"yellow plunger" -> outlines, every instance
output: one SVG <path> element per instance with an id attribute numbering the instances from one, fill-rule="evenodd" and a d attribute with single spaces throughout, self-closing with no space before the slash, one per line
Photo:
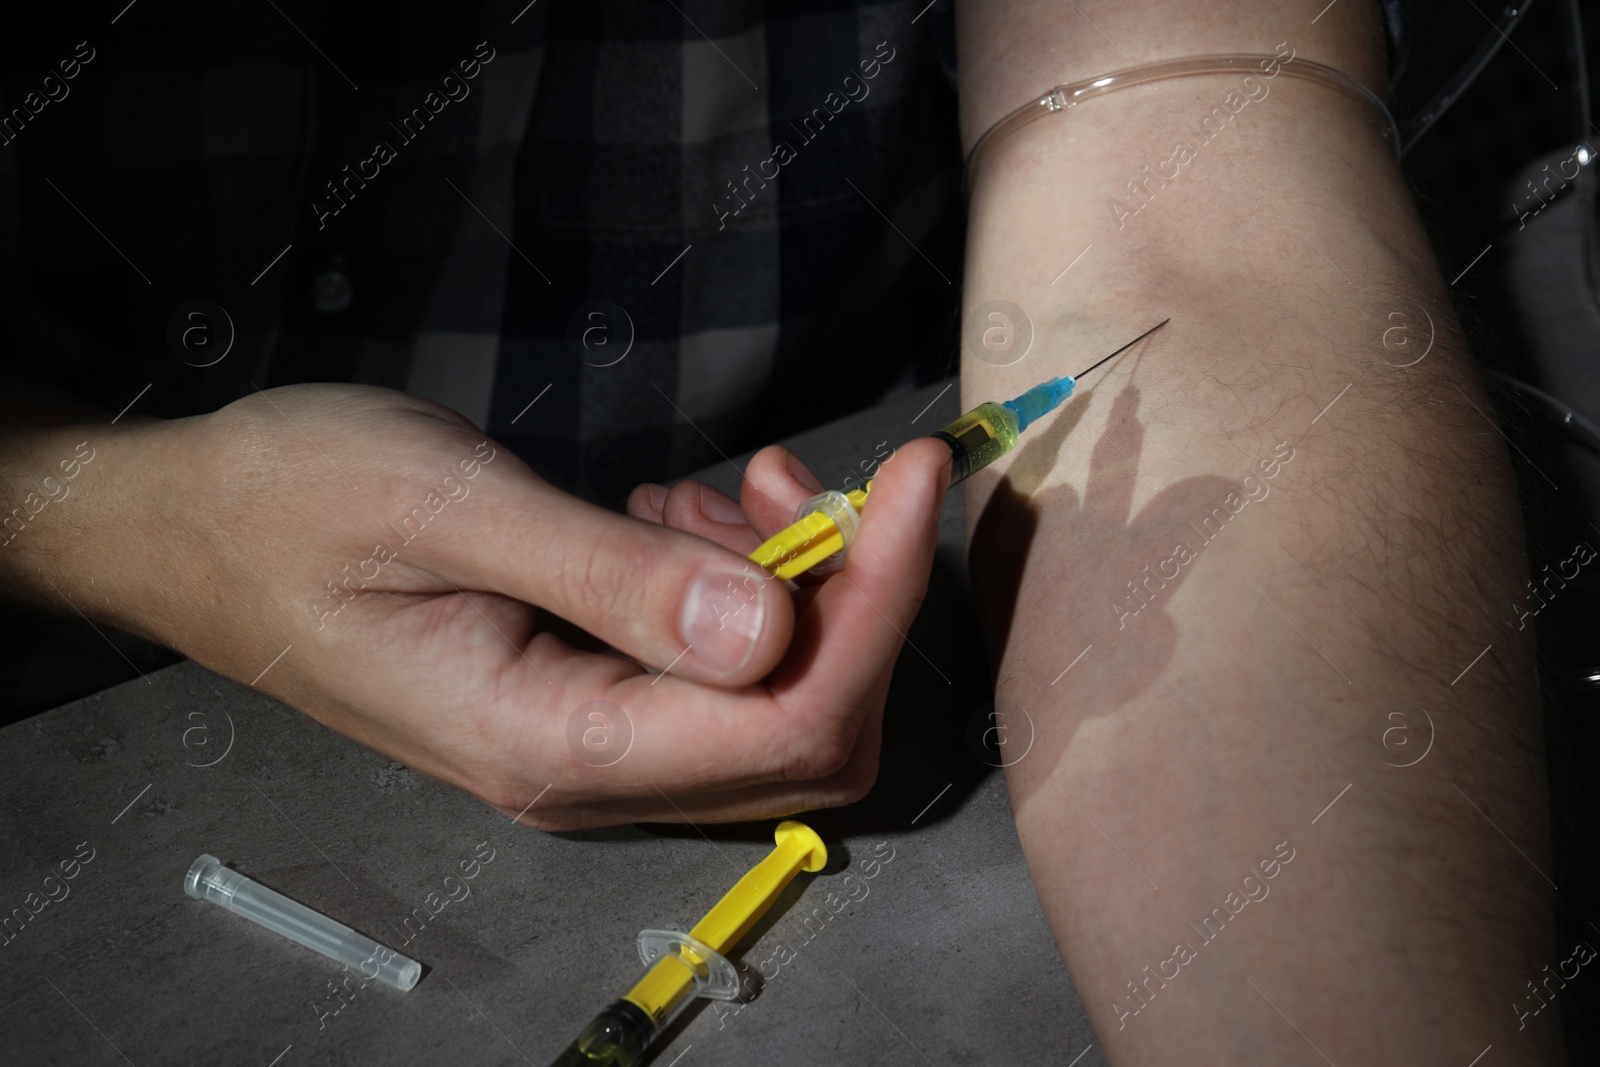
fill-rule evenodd
<path id="1" fill-rule="evenodd" d="M 640 951 L 648 970 L 627 994 L 601 1012 L 555 1062 L 552 1067 L 630 1067 L 640 1061 L 650 1044 L 697 995 L 732 1000 L 739 992 L 738 974 L 723 955 L 750 930 L 799 871 L 817 872 L 827 864 L 827 850 L 822 840 L 809 826 L 788 819 L 776 826 L 774 850 L 740 879 L 687 935 L 670 931 L 644 930 L 639 936 Z"/>

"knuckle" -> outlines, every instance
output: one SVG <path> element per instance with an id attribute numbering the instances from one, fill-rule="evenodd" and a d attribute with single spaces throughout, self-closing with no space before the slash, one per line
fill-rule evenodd
<path id="1" fill-rule="evenodd" d="M 524 827 L 547 832 L 552 832 L 571 829 L 570 818 L 561 808 L 540 806 L 526 810 L 531 795 L 539 792 L 540 787 L 535 787 L 531 790 L 524 784 L 502 781 L 489 784 L 478 783 L 473 790 L 479 799 Z"/>
<path id="2" fill-rule="evenodd" d="M 648 573 L 647 561 L 630 539 L 618 544 L 604 537 L 584 541 L 573 547 L 562 563 L 560 579 L 573 603 L 582 605 L 595 618 L 610 620 L 632 604 L 640 586 L 641 576 Z"/>
<path id="3" fill-rule="evenodd" d="M 542 812 L 529 812 L 523 815 L 517 820 L 520 825 L 526 828 L 547 833 L 560 832 L 574 828 L 570 819 L 562 817 L 555 809 Z"/>
<path id="4" fill-rule="evenodd" d="M 519 800 L 522 790 L 518 784 L 503 780 L 485 781 L 480 780 L 461 783 L 462 787 L 467 789 L 485 803 L 509 814 L 519 811 L 527 802 L 526 798 Z"/>
<path id="5" fill-rule="evenodd" d="M 908 632 L 919 616 L 928 594 L 926 582 L 918 586 L 908 599 L 904 623 L 901 628 L 902 632 Z"/>
<path id="6" fill-rule="evenodd" d="M 647 485 L 640 485 L 631 490 L 625 505 L 627 514 L 634 518 L 658 524 L 662 523 L 664 515 L 654 507 L 651 495 L 651 487 Z"/>
<path id="7" fill-rule="evenodd" d="M 867 796 L 875 784 L 879 771 L 879 762 L 875 760 L 861 760 L 851 767 L 847 768 L 840 778 L 834 796 L 830 797 L 827 806 L 845 806 L 859 802 Z"/>
<path id="8" fill-rule="evenodd" d="M 785 779 L 796 781 L 814 781 L 830 778 L 842 772 L 849 766 L 854 750 L 856 727 L 853 722 L 841 720 L 832 724 L 804 732 L 789 753 L 783 772 Z"/>

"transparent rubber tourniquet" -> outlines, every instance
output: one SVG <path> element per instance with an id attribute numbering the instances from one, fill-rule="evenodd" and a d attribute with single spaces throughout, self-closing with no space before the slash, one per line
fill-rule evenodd
<path id="1" fill-rule="evenodd" d="M 1003 117 L 986 131 L 973 146 L 966 163 L 966 183 L 969 190 L 984 159 L 1001 142 L 1023 128 L 1047 116 L 1070 109 L 1088 99 L 1121 89 L 1171 78 L 1223 74 L 1237 74 L 1265 79 L 1284 75 L 1320 82 L 1368 105 L 1382 122 L 1382 134 L 1399 157 L 1401 147 L 1399 131 L 1385 103 L 1362 82 L 1332 67 L 1302 59 L 1264 54 L 1220 54 L 1180 58 L 1142 65 L 1059 86 Z"/>

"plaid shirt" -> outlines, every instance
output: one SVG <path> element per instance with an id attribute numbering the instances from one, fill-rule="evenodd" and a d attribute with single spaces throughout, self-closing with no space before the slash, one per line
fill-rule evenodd
<path id="1" fill-rule="evenodd" d="M 270 384 L 348 380 L 405 389 L 462 410 L 557 485 L 613 505 L 639 480 L 664 480 L 869 403 L 915 367 L 924 381 L 952 371 L 961 225 L 948 2 L 901 0 L 793 4 L 779 11 L 752 2 L 571 0 L 319 5 L 310 0 L 234 5 L 117 2 L 93 19 L 76 10 L 45 13 L 29 33 L 6 33 L 0 90 L 0 360 L 14 373 L 59 384 L 116 412 L 138 397 L 136 410 L 170 417 L 210 410 Z"/>

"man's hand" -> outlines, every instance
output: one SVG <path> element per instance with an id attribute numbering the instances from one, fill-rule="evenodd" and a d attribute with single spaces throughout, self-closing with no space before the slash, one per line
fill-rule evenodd
<path id="1" fill-rule="evenodd" d="M 72 494 L 0 557 L 9 585 L 64 609 L 62 601 L 168 644 L 222 674 L 250 683 L 379 751 L 468 791 L 537 828 L 562 829 L 635 820 L 743 820 L 853 802 L 876 777 L 881 712 L 893 662 L 928 580 L 949 460 L 942 447 L 905 450 L 880 477 L 847 569 L 798 603 L 787 588 L 741 557 L 785 521 L 806 491 L 771 450 L 750 465 L 750 525 L 727 526 L 710 540 L 600 509 L 554 489 L 454 412 L 403 394 L 353 386 L 304 386 L 253 394 L 207 417 L 113 428 L 61 427 L 35 432 L 25 453 L 4 457 L 26 467 L 85 437 L 99 450 Z M 581 650 L 547 629 L 565 620 L 622 653 Z"/>

